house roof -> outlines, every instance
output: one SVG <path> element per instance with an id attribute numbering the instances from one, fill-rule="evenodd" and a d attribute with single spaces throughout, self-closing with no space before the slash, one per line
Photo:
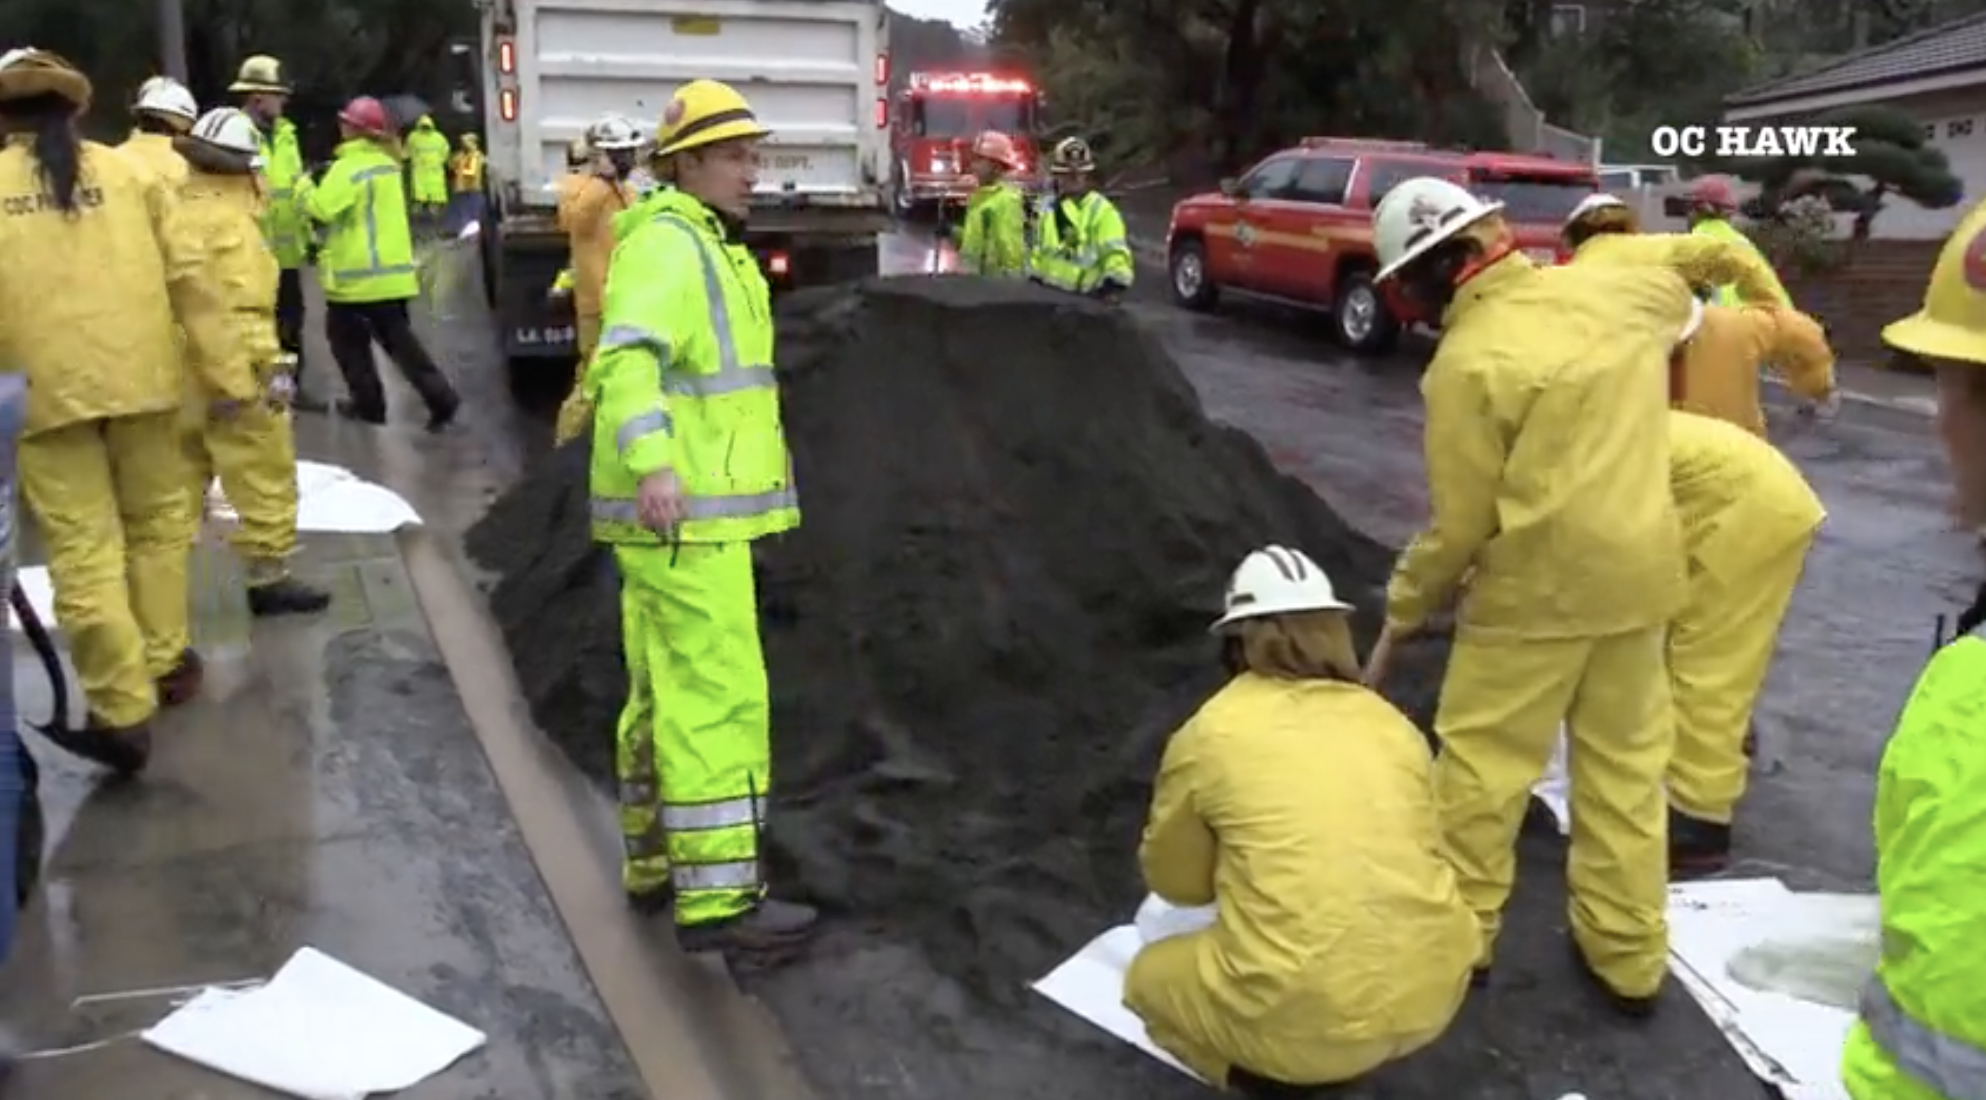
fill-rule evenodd
<path id="1" fill-rule="evenodd" d="M 1747 106 L 1806 96 L 1845 92 L 1977 69 L 1986 84 L 1986 12 L 1964 17 L 1828 61 L 1818 68 L 1754 85 L 1727 97 L 1726 106 Z"/>

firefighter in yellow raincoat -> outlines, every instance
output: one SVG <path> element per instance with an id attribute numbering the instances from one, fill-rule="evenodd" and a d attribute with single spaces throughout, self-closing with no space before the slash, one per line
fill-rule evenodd
<path id="1" fill-rule="evenodd" d="M 1733 288 L 1734 302 L 1773 305 L 1784 305 L 1784 292 L 1771 266 L 1747 241 L 1735 242 L 1708 234 L 1641 233 L 1635 211 L 1619 197 L 1602 193 L 1583 199 L 1566 219 L 1560 232 L 1574 263 L 1650 265 L 1669 267 L 1693 287 L 1707 290 L 1727 284 Z"/>
<path id="2" fill-rule="evenodd" d="M 188 177 L 188 165 L 172 146 L 174 138 L 187 132 L 199 116 L 197 104 L 191 93 L 179 82 L 168 77 L 153 77 L 144 82 L 132 107 L 134 131 L 118 148 L 157 173 L 171 185 L 177 186 Z"/>
<path id="3" fill-rule="evenodd" d="M 1746 787 L 1749 762 L 1744 746 L 1754 706 L 1764 685 L 1781 626 L 1826 511 L 1795 465 L 1771 444 L 1732 424 L 1683 412 L 1670 413 L 1671 482 L 1691 566 L 1688 604 L 1672 623 L 1667 637 L 1667 661 L 1675 713 L 1675 745 L 1666 778 L 1670 804 L 1669 841 L 1672 875 L 1720 870 L 1730 853 L 1732 820 Z"/>
<path id="4" fill-rule="evenodd" d="M 1789 308 L 1711 305 L 1705 309 L 1700 327 L 1680 350 L 1677 392 L 1673 395 L 1675 407 L 1739 426 L 1764 439 L 1767 424 L 1761 400 L 1761 370 L 1768 362 L 1801 401 L 1801 414 L 1817 421 L 1829 421 L 1837 414 L 1841 398 L 1835 383 L 1835 358 L 1822 325 L 1804 313 Z"/>
<path id="5" fill-rule="evenodd" d="M 298 547 L 296 454 L 287 401 L 294 395 L 294 358 L 281 349 L 275 318 L 280 267 L 260 232 L 265 198 L 256 169 L 260 159 L 261 133 L 250 116 L 234 107 L 208 111 L 177 144 L 193 172 L 182 190 L 184 214 L 207 242 L 210 263 L 253 374 L 253 385 L 266 396 L 218 418 L 211 414 L 212 398 L 199 370 L 192 371 L 184 445 L 188 461 L 190 543 L 197 528 L 207 488 L 217 473 L 224 493 L 240 519 L 231 540 L 246 568 L 248 605 L 253 616 L 318 612 L 329 604 L 329 593 L 292 577 L 287 563 Z"/>
<path id="6" fill-rule="evenodd" d="M 1577 957 L 1616 1011 L 1636 1017 L 1652 1012 L 1667 969 L 1666 809 L 1662 784 L 1673 734 L 1662 640 L 1687 591 L 1681 528 L 1669 488 L 1667 361 L 1695 306 L 1685 281 L 1663 267 L 1570 265 L 1539 269 L 1517 248 L 1499 209 L 1446 180 L 1419 177 L 1390 190 L 1373 215 L 1381 279 L 1398 279 L 1403 294 L 1444 318 L 1441 343 L 1422 380 L 1431 521 L 1404 551 L 1388 587 L 1385 640 L 1409 635 L 1461 592 L 1454 647 L 1435 722 L 1443 750 L 1435 766 L 1435 792 L 1448 856 L 1484 934 L 1482 965 L 1487 969 L 1515 872 L 1514 846 L 1531 787 L 1544 771 L 1562 725 L 1570 730 L 1574 834 L 1568 857 L 1569 920 Z"/>
<path id="7" fill-rule="evenodd" d="M 582 181 L 563 211 L 563 221 L 570 239 L 571 298 L 575 316 L 578 366 L 570 392 L 562 404 L 555 425 L 555 444 L 562 445 L 585 434 L 591 425 L 591 407 L 585 397 L 585 372 L 599 341 L 607 270 L 615 246 L 614 219 L 639 198 L 628 181 L 634 169 L 636 154 L 644 142 L 635 124 L 621 115 L 607 115 L 588 130 L 587 143 L 598 157 L 595 170 L 579 177 Z"/>
<path id="8" fill-rule="evenodd" d="M 63 745 L 121 772 L 137 772 L 149 759 L 149 724 L 160 701 L 189 699 L 198 689 L 202 666 L 189 645 L 184 476 L 178 429 L 183 387 L 176 321 L 225 410 L 257 398 L 242 347 L 229 328 L 206 267 L 204 243 L 166 184 L 131 158 L 77 136 L 74 120 L 89 108 L 89 79 L 55 54 L 25 47 L 0 55 L 0 127 L 8 140 L 0 155 L 0 222 L 0 365 L 26 375 L 31 385 L 18 465 L 23 498 L 47 548 L 57 611 L 89 709 L 86 729 L 62 735 Z"/>
<path id="9" fill-rule="evenodd" d="M 1431 1044 L 1447 1028 L 1466 996 L 1481 942 L 1476 923 L 1437 847 L 1426 739 L 1407 717 L 1362 684 L 1345 605 L 1318 564 L 1298 551 L 1271 545 L 1247 556 L 1233 576 L 1216 632 L 1225 635 L 1234 677 L 1173 736 L 1165 751 L 1139 856 L 1150 891 L 1177 905 L 1217 907 L 1215 927 L 1151 943 L 1135 958 L 1126 980 L 1125 1004 L 1144 1020 L 1151 1039 L 1217 1086 L 1254 1090 L 1348 1081 Z"/>
<path id="10" fill-rule="evenodd" d="M 1963 526 L 1986 542 L 1986 202 L 1972 208 L 1944 245 L 1928 283 L 1921 310 L 1882 329 L 1883 341 L 1895 350 L 1921 358 L 1934 370 L 1937 386 L 1937 428 L 1955 485 L 1953 512 Z"/>
<path id="11" fill-rule="evenodd" d="M 1736 188 L 1729 176 L 1708 175 L 1694 181 L 1688 194 L 1690 234 L 1724 242 L 1753 252 L 1771 271 L 1769 263 L 1748 236 L 1732 224 L 1732 218 L 1740 211 Z M 1730 283 L 1716 288 L 1711 300 L 1716 305 L 1732 306 L 1744 301 L 1759 301 Z M 1791 307 L 1794 303 L 1774 271 L 1772 277 L 1774 292 L 1769 304 Z"/>

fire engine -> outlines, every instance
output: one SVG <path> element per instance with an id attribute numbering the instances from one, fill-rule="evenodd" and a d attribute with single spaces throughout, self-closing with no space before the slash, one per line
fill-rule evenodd
<path id="1" fill-rule="evenodd" d="M 985 72 L 912 72 L 896 98 L 892 115 L 891 149 L 893 162 L 891 192 L 897 214 L 912 217 L 950 207 L 961 207 L 977 185 L 970 174 L 970 146 L 979 133 L 992 129 L 1011 136 L 1025 163 L 1024 175 L 1032 176 L 1038 171 L 1038 152 L 1034 138 L 1041 97 L 1027 80 Z"/>

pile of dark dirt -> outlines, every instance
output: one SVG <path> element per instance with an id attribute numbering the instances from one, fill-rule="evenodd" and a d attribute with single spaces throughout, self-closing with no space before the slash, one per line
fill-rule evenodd
<path id="1" fill-rule="evenodd" d="M 805 518 L 798 532 L 760 545 L 762 619 L 774 696 L 776 805 L 771 832 L 779 883 L 925 953 L 936 967 L 984 994 L 1008 1001 L 1074 946 L 1129 912 L 1142 892 L 1133 854 L 1163 739 L 1223 680 L 1207 626 L 1218 611 L 1227 575 L 1246 552 L 1273 541 L 1308 551 L 1364 612 L 1359 633 L 1370 641 L 1393 553 L 1352 530 L 1306 486 L 1279 473 L 1252 437 L 1209 421 L 1182 371 L 1122 313 L 1021 284 L 948 278 L 893 280 L 794 294 L 779 305 L 779 373 Z M 499 500 L 469 536 L 470 553 L 501 577 L 491 599 L 537 721 L 599 782 L 610 783 L 614 719 L 624 692 L 614 574 L 586 537 L 584 448 L 561 450 Z M 1433 641 L 1405 650 L 1387 690 L 1418 719 L 1429 710 L 1446 647 Z"/>

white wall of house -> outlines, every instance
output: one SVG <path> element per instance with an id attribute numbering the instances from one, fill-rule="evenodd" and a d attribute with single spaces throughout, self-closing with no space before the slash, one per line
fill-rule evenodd
<path id="1" fill-rule="evenodd" d="M 1974 86 L 1943 88 L 1900 97 L 1880 98 L 1881 88 L 1859 93 L 1861 102 L 1893 107 L 1920 121 L 1930 142 L 1945 152 L 1957 177 L 1965 184 L 1965 195 L 1956 206 L 1941 210 L 1926 209 L 1899 197 L 1890 198 L 1874 225 L 1874 236 L 1880 239 L 1939 239 L 1949 234 L 1967 211 L 1986 197 L 1986 72 L 1981 72 Z M 1823 98 L 1834 100 L 1823 107 L 1774 116 L 1765 114 L 1774 104 L 1732 112 L 1732 121 L 1748 125 L 1793 124 L 1849 105 L 1849 92 Z M 1788 107 L 1803 106 L 1797 101 Z"/>

